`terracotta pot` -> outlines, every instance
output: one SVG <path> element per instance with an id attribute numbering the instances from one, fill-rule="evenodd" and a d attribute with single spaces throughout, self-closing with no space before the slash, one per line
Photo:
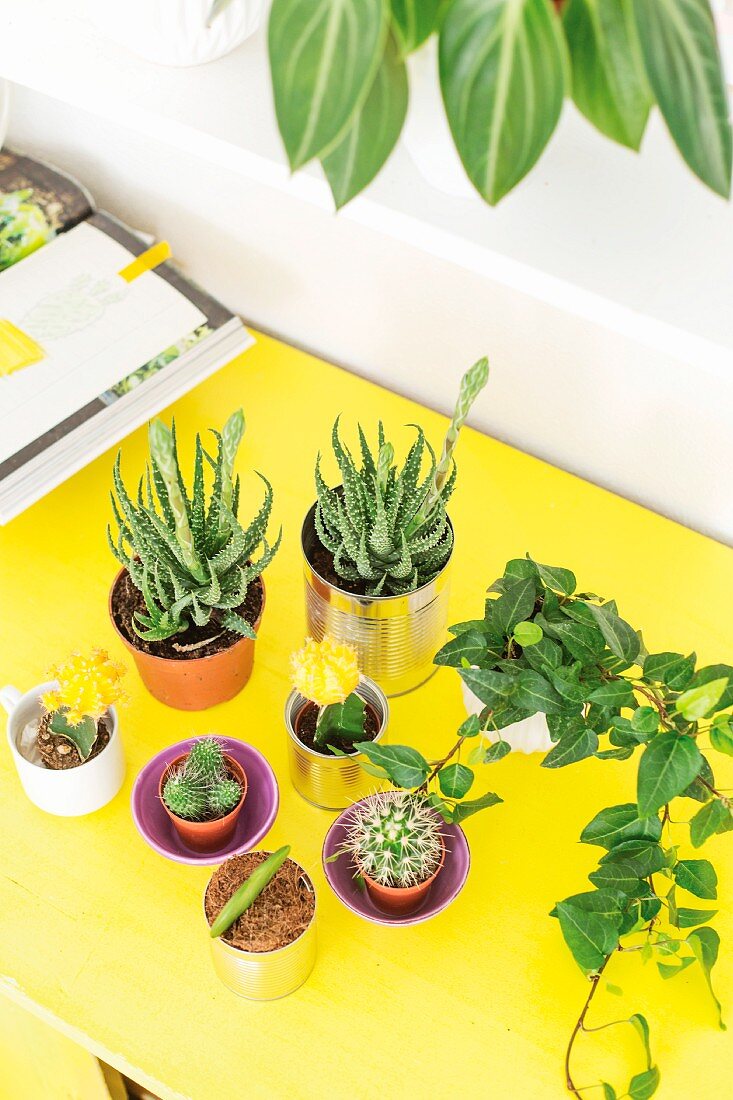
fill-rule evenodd
<path id="1" fill-rule="evenodd" d="M 188 754 L 182 754 L 169 763 L 161 774 L 158 793 L 164 808 L 183 843 L 195 852 L 212 852 L 224 847 L 231 839 L 247 793 L 247 777 L 241 765 L 232 757 L 225 753 L 224 758 L 228 769 L 239 782 L 243 792 L 238 803 L 230 813 L 223 817 L 214 820 L 202 822 L 190 821 L 179 817 L 171 812 L 163 799 L 163 790 L 170 773 L 182 764 Z"/>
<path id="2" fill-rule="evenodd" d="M 386 914 L 397 916 L 404 916 L 414 913 L 423 906 L 426 900 L 432 885 L 443 868 L 446 854 L 445 845 L 441 839 L 442 854 L 438 866 L 432 875 L 422 883 L 409 887 L 390 887 L 382 885 L 363 872 L 361 872 L 369 896 L 376 907 Z"/>
<path id="3" fill-rule="evenodd" d="M 174 659 L 149 654 L 136 647 L 119 629 L 112 611 L 113 593 L 126 570 L 121 569 L 115 578 L 109 595 L 109 612 L 113 627 L 134 660 L 139 674 L 148 691 L 162 703 L 180 710 L 203 710 L 234 698 L 247 684 L 253 670 L 255 639 L 243 638 L 226 649 L 209 656 Z M 257 632 L 264 612 L 266 595 L 264 580 L 260 577 L 262 588 L 262 604 L 259 616 L 252 628 Z"/>

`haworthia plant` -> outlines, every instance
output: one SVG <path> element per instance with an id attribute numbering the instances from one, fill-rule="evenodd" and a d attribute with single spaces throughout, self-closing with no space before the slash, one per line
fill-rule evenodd
<path id="1" fill-rule="evenodd" d="M 411 592 L 432 580 L 448 561 L 453 545 L 453 532 L 445 508 L 456 481 L 454 454 L 458 436 L 471 406 L 488 379 L 488 360 L 479 360 L 463 377 L 456 407 L 438 463 L 421 427 L 400 471 L 394 463 L 394 447 L 385 440 L 383 425 L 379 423 L 376 453 L 371 450 L 361 426 L 359 430 L 361 461 L 360 466 L 340 438 L 338 419 L 333 427 L 332 446 L 341 474 L 341 485 L 330 489 L 322 476 L 319 456 L 315 473 L 317 496 L 315 528 L 322 546 L 332 553 L 334 569 L 341 579 L 362 585 L 367 595 L 392 595 Z M 422 466 L 427 451 L 429 468 L 423 476 Z"/>
<path id="2" fill-rule="evenodd" d="M 727 197 L 731 186 L 731 130 L 723 72 L 709 0 L 274 0 L 270 16 L 268 46 L 277 121 L 289 160 L 294 170 L 313 159 L 321 161 L 338 207 L 346 203 L 370 183 L 390 157 L 406 118 L 408 93 L 404 59 L 434 35 L 438 40 L 440 86 L 453 140 L 468 177 L 486 202 L 497 204 L 533 168 L 558 125 L 565 97 L 571 96 L 586 118 L 604 135 L 632 149 L 639 149 L 651 107 L 656 103 L 681 154 L 701 181 Z M 212 14 L 226 6 L 228 0 L 216 0 Z"/>
<path id="3" fill-rule="evenodd" d="M 214 431 L 218 453 L 212 458 L 197 434 L 192 489 L 189 495 L 179 464 L 175 429 L 156 419 L 149 427 L 150 461 L 134 502 L 122 481 L 119 452 L 114 466 L 114 491 L 111 495 L 117 530 L 115 538 L 108 526 L 109 546 L 143 596 L 147 614 L 138 612 L 132 626 L 145 641 L 160 641 L 185 632 L 193 623 L 200 628 L 209 624 L 254 638 L 253 626 L 236 610 L 243 604 L 250 584 L 268 565 L 279 547 L 281 534 L 271 546 L 266 536 L 273 500 L 272 487 L 262 474 L 266 494 L 260 509 L 245 529 L 238 520 L 240 479 L 233 474 L 234 461 L 244 430 L 244 418 L 240 409 L 228 419 L 221 434 Z M 206 491 L 205 466 L 213 471 L 211 489 Z"/>

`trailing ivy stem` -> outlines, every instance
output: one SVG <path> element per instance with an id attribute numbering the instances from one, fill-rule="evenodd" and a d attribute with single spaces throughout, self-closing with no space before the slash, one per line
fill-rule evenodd
<path id="1" fill-rule="evenodd" d="M 590 989 L 584 1005 L 571 1034 L 566 1051 L 565 1061 L 566 1087 L 578 1100 L 582 1100 L 581 1092 L 575 1084 L 570 1071 L 570 1061 L 575 1041 L 581 1030 L 585 1030 L 584 1022 L 602 975 L 611 958 L 610 953 L 605 959 L 598 971 L 590 978 Z"/>
<path id="2" fill-rule="evenodd" d="M 427 791 L 429 785 L 438 773 L 452 758 L 460 749 L 466 737 L 462 735 L 447 755 L 437 762 L 423 783 L 417 789 L 417 791 Z"/>

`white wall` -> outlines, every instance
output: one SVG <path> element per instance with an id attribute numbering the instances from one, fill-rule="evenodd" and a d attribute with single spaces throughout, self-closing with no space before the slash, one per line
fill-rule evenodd
<path id="1" fill-rule="evenodd" d="M 461 369 L 485 352 L 492 358 L 493 379 L 473 415 L 473 423 L 499 438 L 726 541 L 733 542 L 733 363 L 729 373 L 683 349 L 651 350 L 647 343 L 535 299 L 529 287 L 507 286 L 311 205 L 290 194 L 249 181 L 240 174 L 18 86 L 15 91 L 9 141 L 78 175 L 92 190 L 99 204 L 133 225 L 169 239 L 181 266 L 252 323 L 436 408 L 449 411 Z M 675 268 L 668 249 L 660 281 L 674 286 Z M 721 203 L 709 212 L 730 230 L 730 210 Z M 599 137 L 589 132 L 594 157 L 603 155 Z M 733 292 L 733 256 L 727 278 Z"/>

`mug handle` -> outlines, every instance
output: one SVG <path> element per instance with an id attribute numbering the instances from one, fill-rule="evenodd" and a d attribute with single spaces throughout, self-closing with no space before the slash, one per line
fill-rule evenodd
<path id="1" fill-rule="evenodd" d="M 11 715 L 13 711 L 22 697 L 21 693 L 16 687 L 9 685 L 0 688 L 0 705 L 4 708 L 8 715 Z"/>

